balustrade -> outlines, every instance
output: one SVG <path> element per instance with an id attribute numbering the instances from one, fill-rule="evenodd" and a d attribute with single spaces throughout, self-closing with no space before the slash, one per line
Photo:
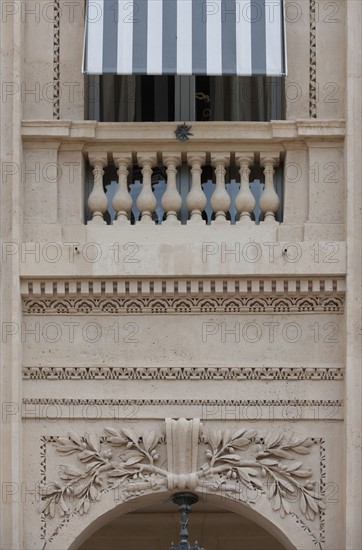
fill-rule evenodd
<path id="1" fill-rule="evenodd" d="M 213 155 L 211 156 L 212 164 L 215 168 L 216 181 L 215 190 L 211 198 L 211 205 L 215 215 L 215 222 L 220 223 L 226 222 L 226 214 L 229 212 L 231 201 L 225 187 L 225 166 L 229 164 L 230 155 Z"/>
<path id="2" fill-rule="evenodd" d="M 202 188 L 201 181 L 202 169 L 202 165 L 204 165 L 206 160 L 206 153 L 187 154 L 188 163 L 191 167 L 191 172 L 192 180 L 191 187 L 186 200 L 186 204 L 190 214 L 190 223 L 205 223 L 202 217 L 202 215 L 207 203 L 207 198 Z"/>
<path id="3" fill-rule="evenodd" d="M 127 178 L 129 173 L 128 168 L 131 164 L 131 154 L 113 154 L 113 157 L 115 165 L 118 169 L 117 173 L 118 177 L 118 188 L 117 192 L 113 198 L 112 205 L 116 213 L 117 217 L 114 222 L 116 224 L 124 223 L 129 224 L 129 216 L 132 206 L 132 198 L 129 192 Z"/>
<path id="4" fill-rule="evenodd" d="M 137 154 L 138 164 L 142 167 L 142 173 L 143 179 L 141 192 L 138 197 L 136 203 L 137 207 L 141 214 L 140 223 L 152 223 L 152 215 L 156 208 L 157 204 L 157 200 L 152 189 L 152 168 L 156 165 L 157 161 L 156 154 L 153 153 L 145 154 Z"/>
<path id="5" fill-rule="evenodd" d="M 235 207 L 239 215 L 239 219 L 238 223 L 252 223 L 251 216 L 254 211 L 256 205 L 256 201 L 252 193 L 249 185 L 250 167 L 253 163 L 254 159 L 254 153 L 236 153 L 236 162 L 239 167 L 240 181 L 240 188 L 238 194 L 235 199 Z"/>
<path id="6" fill-rule="evenodd" d="M 181 164 L 181 155 L 169 154 L 163 153 L 163 160 L 164 164 L 167 168 L 167 188 L 162 198 L 161 203 L 162 207 L 166 213 L 167 217 L 165 223 L 177 225 L 181 222 L 177 219 L 177 215 L 181 208 L 182 204 L 182 199 L 177 187 L 177 182 L 176 178 L 177 174 L 177 166 Z"/>
<path id="7" fill-rule="evenodd" d="M 265 184 L 263 193 L 260 199 L 260 208 L 264 216 L 264 220 L 269 223 L 275 222 L 275 214 L 280 204 L 280 200 L 275 190 L 274 181 L 274 176 L 275 172 L 273 167 L 279 164 L 279 155 L 269 155 L 266 153 L 260 155 L 261 163 L 264 168 Z"/>
<path id="8" fill-rule="evenodd" d="M 89 162 L 93 168 L 94 184 L 93 189 L 88 199 L 88 206 L 92 214 L 92 218 L 88 223 L 99 224 L 105 224 L 104 215 L 108 207 L 108 200 L 105 192 L 103 186 L 104 167 L 107 165 L 107 153 L 101 153 L 97 154 L 93 154 L 89 155 Z"/>
<path id="9" fill-rule="evenodd" d="M 263 221 L 269 224 L 278 223 L 282 220 L 277 215 L 281 202 L 280 191 L 276 188 L 275 177 L 276 169 L 280 163 L 280 154 L 273 152 L 236 152 L 229 153 L 189 152 L 182 156 L 180 152 L 165 152 L 161 154 L 154 152 L 144 152 L 136 154 L 131 152 L 114 153 L 89 153 L 88 159 L 91 166 L 94 178 L 93 187 L 88 199 L 88 205 L 91 218 L 88 223 L 106 224 L 106 218 L 116 225 L 135 223 L 150 224 L 180 225 L 181 223 L 194 224 L 253 224 Z M 104 177 L 107 170 L 114 174 Z"/>

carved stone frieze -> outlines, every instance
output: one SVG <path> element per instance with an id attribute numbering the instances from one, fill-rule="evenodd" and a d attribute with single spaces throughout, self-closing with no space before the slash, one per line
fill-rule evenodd
<path id="1" fill-rule="evenodd" d="M 99 314 L 115 315 L 160 314 L 196 314 L 224 313 L 233 314 L 250 313 L 254 314 L 261 313 L 319 313 L 324 312 L 343 313 L 344 303 L 344 298 L 339 296 L 310 296 L 306 297 L 278 296 L 240 297 L 241 296 L 225 297 L 210 296 L 206 298 L 195 297 L 173 298 L 160 297 L 154 298 L 109 298 L 45 299 L 33 299 L 25 300 L 23 306 L 23 313 L 34 315 L 76 315 Z"/>
<path id="2" fill-rule="evenodd" d="M 324 509 L 324 494 L 321 488 L 321 481 L 314 477 L 321 471 L 314 471 L 311 465 L 325 458 L 319 451 L 319 440 L 286 432 L 272 431 L 264 432 L 243 426 L 220 429 L 211 424 L 202 425 L 199 419 L 166 419 L 165 429 L 145 429 L 125 427 L 106 427 L 103 434 L 92 432 L 81 435 L 70 431 L 68 437 L 47 436 L 46 442 L 53 444 L 60 455 L 65 458 L 65 463 L 59 464 L 59 480 L 51 481 L 46 480 L 45 459 L 42 463 L 42 480 L 38 490 L 41 496 L 40 511 L 44 522 L 51 521 L 53 529 L 58 517 L 65 518 L 86 514 L 92 506 L 96 506 L 105 492 L 117 491 L 125 501 L 152 492 L 180 490 L 204 491 L 214 494 L 223 494 L 240 500 L 250 506 L 256 506 L 261 499 L 268 499 L 273 510 L 283 518 L 290 513 L 314 537 L 311 528 L 315 529 L 315 520 L 320 522 L 320 515 Z"/>
<path id="3" fill-rule="evenodd" d="M 53 44 L 53 118 L 59 121 L 60 117 L 60 97 L 61 93 L 60 88 L 60 19 L 61 15 L 60 0 L 54 0 L 54 21 Z"/>
<path id="4" fill-rule="evenodd" d="M 309 89 L 309 116 L 312 118 L 317 118 L 317 73 L 316 60 L 317 56 L 316 37 L 316 0 L 309 0 L 309 14 L 310 18 L 309 23 Z"/>
<path id="5" fill-rule="evenodd" d="M 344 380 L 344 368 L 340 367 L 247 367 L 242 366 L 232 367 L 170 367 L 166 366 L 158 367 L 78 367 L 74 366 L 60 367 L 46 367 L 24 366 L 23 371 L 23 379 L 70 380 L 176 380 Z"/>
<path id="6" fill-rule="evenodd" d="M 189 406 L 193 405 L 210 406 L 215 405 L 238 406 L 266 406 L 325 407 L 338 408 L 343 406 L 343 401 L 337 399 L 333 400 L 313 399 L 308 400 L 296 399 L 280 399 L 276 400 L 268 399 L 247 400 L 229 399 L 171 399 L 167 398 L 161 399 L 113 399 L 51 398 L 24 398 L 22 402 L 25 404 L 38 405 L 70 405 L 74 406 L 81 405 L 95 405 L 99 406 L 106 405 L 131 406 L 153 406 L 172 405 Z"/>
<path id="7" fill-rule="evenodd" d="M 23 314 L 35 315 L 81 315 L 94 314 L 113 315 L 162 314 L 225 313 L 229 314 L 252 313 L 316 313 L 327 312 L 342 313 L 344 306 L 345 282 L 343 278 L 305 278 L 252 278 L 238 279 L 232 278 L 222 279 L 179 279 L 167 278 L 163 280 L 156 279 L 60 281 L 22 281 Z"/>

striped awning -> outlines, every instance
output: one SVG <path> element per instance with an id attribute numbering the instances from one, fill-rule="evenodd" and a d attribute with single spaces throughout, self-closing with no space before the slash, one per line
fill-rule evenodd
<path id="1" fill-rule="evenodd" d="M 87 0 L 84 63 L 84 73 L 97 75 L 107 73 L 117 74 L 180 75 L 236 75 L 245 76 L 256 75 L 279 76 L 286 73 L 285 60 L 285 38 L 283 8 L 283 0 Z"/>

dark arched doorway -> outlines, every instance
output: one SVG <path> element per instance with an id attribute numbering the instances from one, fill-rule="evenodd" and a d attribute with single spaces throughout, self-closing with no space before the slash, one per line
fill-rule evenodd
<path id="1" fill-rule="evenodd" d="M 118 517 L 102 527 L 92 535 L 80 546 L 78 550 L 168 550 L 171 542 L 178 542 L 178 538 L 180 517 L 174 504 L 169 501 L 142 508 L 131 513 Z M 284 550 L 284 546 L 264 528 L 244 516 L 239 515 L 213 504 L 201 501 L 193 507 L 189 520 L 190 543 L 196 539 L 208 550 Z"/>

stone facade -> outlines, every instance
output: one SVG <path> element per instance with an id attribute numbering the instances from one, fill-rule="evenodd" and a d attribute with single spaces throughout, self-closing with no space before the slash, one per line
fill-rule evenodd
<path id="1" fill-rule="evenodd" d="M 1 61 L 1 143 L 2 321 L 1 390 L 1 549 L 97 548 L 100 539 L 130 550 L 166 547 L 167 521 L 177 535 L 174 505 L 168 505 L 171 494 L 187 489 L 200 495 L 200 512 L 195 505 L 194 528 L 207 550 L 250 548 L 361 549 L 361 176 L 361 2 L 357 0 L 286 0 L 288 75 L 286 81 L 287 115 L 286 121 L 193 123 L 191 141 L 182 144 L 174 139 L 175 123 L 101 123 L 85 120 L 84 90 L 86 83 L 80 71 L 83 35 L 83 2 L 16 0 L 2 4 Z M 212 204 L 216 220 L 209 226 L 201 222 L 199 174 L 205 162 L 215 169 L 217 187 Z M 168 194 L 163 203 L 167 218 L 160 226 L 152 223 L 152 170 L 158 162 L 167 168 Z M 226 219 L 224 172 L 231 160 L 236 163 L 242 185 L 235 206 L 241 220 L 232 226 Z M 266 186 L 259 204 L 265 220 L 257 225 L 250 219 L 249 169 L 255 160 L 262 166 Z M 181 160 L 192 169 L 192 187 L 186 201 L 191 220 L 180 226 L 175 215 L 180 201 L 174 182 Z M 126 219 L 131 206 L 125 178 L 132 162 L 142 168 L 143 187 L 137 203 L 143 219 L 132 226 Z M 118 215 L 117 222 L 108 226 L 102 218 L 109 202 L 103 190 L 104 169 L 115 163 L 120 183 L 113 204 Z M 283 223 L 277 223 L 273 171 L 283 163 Z M 95 175 L 88 222 L 84 215 L 89 170 Z"/>

